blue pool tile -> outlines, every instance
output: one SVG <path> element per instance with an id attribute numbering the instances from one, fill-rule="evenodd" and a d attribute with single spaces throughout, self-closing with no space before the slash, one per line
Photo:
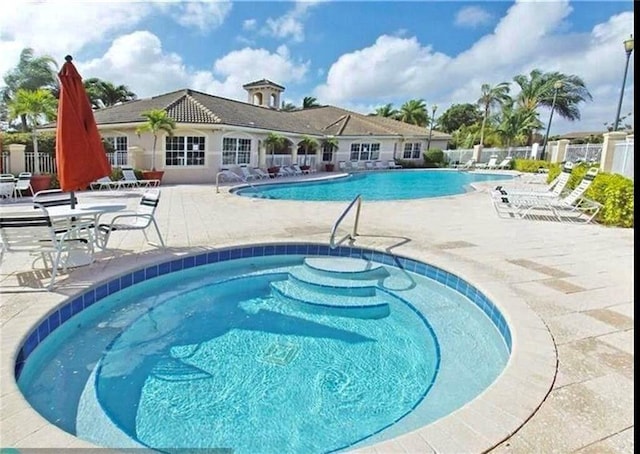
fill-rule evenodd
<path id="1" fill-rule="evenodd" d="M 195 257 L 191 256 L 188 256 L 183 259 L 183 268 L 186 269 L 194 267 L 196 262 L 195 261 Z"/>
<path id="2" fill-rule="evenodd" d="M 306 245 L 297 245 L 295 248 L 295 254 L 300 255 L 308 255 L 308 246 Z"/>
<path id="3" fill-rule="evenodd" d="M 60 324 L 60 315 L 58 311 L 54 311 L 48 318 L 49 330 L 49 332 L 53 332 Z"/>
<path id="4" fill-rule="evenodd" d="M 320 246 L 316 244 L 312 244 L 308 246 L 308 254 L 311 255 L 318 255 L 319 253 Z"/>
<path id="5" fill-rule="evenodd" d="M 61 307 L 59 311 L 60 315 L 60 319 L 61 323 L 63 323 L 67 321 L 72 315 L 71 307 L 71 303 L 68 303 Z"/>
<path id="6" fill-rule="evenodd" d="M 120 277 L 120 283 L 121 289 L 127 288 L 133 284 L 133 275 L 132 273 L 128 273 Z"/>
<path id="7" fill-rule="evenodd" d="M 272 245 L 268 245 L 264 247 L 264 254 L 265 256 L 270 255 L 274 255 L 276 252 L 276 247 Z"/>
<path id="8" fill-rule="evenodd" d="M 101 285 L 95 289 L 95 297 L 96 301 L 98 301 L 103 298 L 109 295 L 108 288 L 107 284 L 102 284 L 104 285 Z"/>
<path id="9" fill-rule="evenodd" d="M 171 262 L 166 262 L 159 265 L 158 266 L 158 275 L 162 275 L 170 273 L 172 271 L 171 268 Z"/>
<path id="10" fill-rule="evenodd" d="M 141 282 L 145 280 L 145 270 L 138 270 L 133 273 L 133 284 Z"/>
<path id="11" fill-rule="evenodd" d="M 229 260 L 230 256 L 230 251 L 228 250 L 223 250 L 219 252 L 219 261 L 224 261 Z"/>
<path id="12" fill-rule="evenodd" d="M 229 252 L 229 259 L 234 259 L 241 258 L 242 256 L 242 250 L 240 249 L 233 249 L 227 252 Z"/>
<path id="13" fill-rule="evenodd" d="M 175 259 L 177 260 L 173 260 L 170 262 L 170 266 L 171 272 L 179 271 L 183 269 L 183 260 L 181 259 Z"/>
<path id="14" fill-rule="evenodd" d="M 79 313 L 84 309 L 84 304 L 82 295 L 72 301 L 71 304 L 71 311 L 72 315 L 75 315 Z"/>
<path id="15" fill-rule="evenodd" d="M 154 266 L 150 266 L 146 268 L 145 269 L 145 280 L 148 279 L 150 279 L 157 276 L 158 274 L 158 266 L 156 265 Z"/>
<path id="16" fill-rule="evenodd" d="M 15 377 L 18 378 L 20 375 L 24 366 L 25 362 L 23 361 L 18 361 L 20 362 L 16 362 L 16 364 L 14 370 Z"/>
<path id="17" fill-rule="evenodd" d="M 254 256 L 253 251 L 253 247 L 247 247 L 249 248 L 244 248 L 240 251 L 241 253 L 241 257 L 245 258 L 252 257 Z"/>
<path id="18" fill-rule="evenodd" d="M 94 290 L 90 290 L 85 293 L 82 297 L 83 301 L 83 307 L 85 308 L 89 307 L 96 302 L 96 295 Z"/>
<path id="19" fill-rule="evenodd" d="M 32 351 L 36 348 L 39 342 L 38 339 L 38 335 L 37 331 L 34 331 L 28 336 L 26 341 L 25 342 L 23 347 L 25 359 L 29 356 Z"/>
<path id="20" fill-rule="evenodd" d="M 198 266 L 203 265 L 207 263 L 207 254 L 199 254 L 195 256 L 195 262 L 196 266 Z"/>
<path id="21" fill-rule="evenodd" d="M 286 254 L 286 246 L 284 245 L 276 245 L 275 247 L 275 251 L 276 255 L 282 255 Z"/>
<path id="22" fill-rule="evenodd" d="M 220 253 L 217 251 L 213 251 L 215 252 L 211 252 L 207 253 L 207 262 L 208 264 L 212 263 L 216 263 L 220 261 Z"/>
<path id="23" fill-rule="evenodd" d="M 110 295 L 117 292 L 121 289 L 120 284 L 120 280 L 118 279 L 114 279 L 108 283 L 108 294 Z M 87 307 L 86 304 L 85 307 Z"/>
<path id="24" fill-rule="evenodd" d="M 263 257 L 265 254 L 265 247 L 263 246 L 256 246 L 252 248 L 252 252 L 251 252 L 253 257 Z"/>
<path id="25" fill-rule="evenodd" d="M 436 280 L 437 274 L 437 268 L 430 265 L 428 265 L 426 271 L 425 276 L 431 279 Z"/>
<path id="26" fill-rule="evenodd" d="M 37 330 L 39 342 L 41 342 L 47 337 L 50 332 L 50 330 L 48 320 L 45 320 L 38 326 Z"/>

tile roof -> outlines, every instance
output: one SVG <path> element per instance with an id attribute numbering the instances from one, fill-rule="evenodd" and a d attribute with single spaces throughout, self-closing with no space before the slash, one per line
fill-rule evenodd
<path id="1" fill-rule="evenodd" d="M 122 123 L 141 123 L 146 120 L 139 114 L 150 109 L 163 109 L 178 123 L 201 124 L 217 124 L 259 129 L 284 133 L 291 133 L 315 135 L 354 136 L 372 135 L 381 136 L 423 137 L 428 135 L 428 128 L 420 127 L 384 117 L 364 115 L 333 106 L 323 106 L 287 112 L 211 95 L 189 89 L 185 89 L 148 98 L 136 100 L 94 111 L 94 116 L 98 125 L 110 125 Z M 448 139 L 449 135 L 434 130 L 432 137 L 436 139 Z"/>
<path id="2" fill-rule="evenodd" d="M 248 83 L 243 85 L 242 87 L 246 89 L 246 88 L 259 87 L 266 85 L 270 85 L 274 86 L 283 90 L 286 88 L 269 80 L 265 79 L 261 79 L 261 80 Z"/>

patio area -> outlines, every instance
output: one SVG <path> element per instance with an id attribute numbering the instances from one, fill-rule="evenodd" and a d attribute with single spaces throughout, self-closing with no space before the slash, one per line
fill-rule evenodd
<path id="1" fill-rule="evenodd" d="M 477 399 L 450 416 L 416 432 L 359 450 L 372 453 L 487 452 L 629 453 L 634 451 L 634 229 L 609 228 L 594 224 L 580 224 L 498 218 L 486 190 L 496 182 L 476 185 L 476 191 L 456 196 L 406 201 L 376 202 L 363 201 L 358 236 L 354 245 L 388 252 L 432 264 L 462 276 L 484 292 L 515 323 L 514 360 L 509 366 L 510 381 L 500 380 Z M 14 375 L 15 355 L 25 336 L 50 310 L 78 292 L 134 268 L 202 251 L 242 245 L 285 242 L 328 243 L 331 227 L 348 203 L 338 202 L 302 202 L 245 198 L 229 193 L 228 183 L 217 193 L 214 185 L 162 185 L 162 196 L 155 214 L 168 249 L 162 250 L 147 244 L 142 233 L 112 234 L 108 250 L 97 253 L 95 263 L 58 276 L 53 292 L 46 291 L 47 277 L 34 273 L 28 254 L 6 254 L 0 270 L 1 363 L 0 448 L 66 448 L 91 446 L 48 423 L 29 406 L 16 386 Z M 77 194 L 81 200 L 125 203 L 134 210 L 142 193 L 138 191 L 90 191 Z"/>

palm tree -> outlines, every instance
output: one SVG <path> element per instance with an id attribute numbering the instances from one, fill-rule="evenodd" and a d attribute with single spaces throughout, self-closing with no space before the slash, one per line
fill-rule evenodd
<path id="1" fill-rule="evenodd" d="M 529 137 L 530 131 L 541 128 L 542 125 L 535 110 L 529 109 L 513 103 L 508 103 L 503 106 L 501 120 L 495 131 L 502 141 L 504 146 L 509 147 L 514 145 L 526 143 Z"/>
<path id="2" fill-rule="evenodd" d="M 176 127 L 176 123 L 168 114 L 164 109 L 151 109 L 141 113 L 141 116 L 145 118 L 147 121 L 136 129 L 136 133 L 139 135 L 143 132 L 151 132 L 154 138 L 152 151 L 151 170 L 155 172 L 155 159 L 157 140 L 159 133 L 162 131 L 166 132 L 169 136 L 173 136 L 173 131 Z"/>
<path id="3" fill-rule="evenodd" d="M 401 106 L 398 117 L 397 119 L 406 123 L 412 124 L 423 127 L 427 125 L 428 119 L 427 111 L 425 101 L 421 99 L 414 100 L 410 100 L 406 102 Z"/>
<path id="4" fill-rule="evenodd" d="M 318 103 L 316 98 L 311 96 L 305 96 L 303 100 L 302 107 L 303 109 L 320 106 L 320 104 Z"/>
<path id="5" fill-rule="evenodd" d="M 481 96 L 476 103 L 483 109 L 483 117 L 480 135 L 480 145 L 484 145 L 484 129 L 492 108 L 497 105 L 503 105 L 511 99 L 508 94 L 510 90 L 509 84 L 505 82 L 502 82 L 493 87 L 488 84 L 483 84 L 481 87 Z"/>
<path id="6" fill-rule="evenodd" d="M 271 149 L 271 165 L 273 168 L 274 162 L 274 158 L 275 150 L 285 145 L 286 139 L 285 137 L 279 134 L 272 132 L 270 132 L 265 139 L 265 145 L 267 148 L 267 150 Z"/>
<path id="7" fill-rule="evenodd" d="M 315 138 L 308 136 L 304 135 L 298 145 L 303 147 L 304 153 L 304 160 L 303 165 L 306 166 L 307 164 L 307 157 L 309 150 L 315 150 L 316 148 L 319 144 L 317 140 Z"/>
<path id="8" fill-rule="evenodd" d="M 399 111 L 393 107 L 394 106 L 390 103 L 376 108 L 375 112 L 370 115 L 396 119 L 399 115 Z"/>
<path id="9" fill-rule="evenodd" d="M 84 81 L 85 88 L 88 94 L 93 107 L 96 108 L 102 108 L 111 106 L 137 99 L 137 95 L 131 91 L 126 85 L 116 85 L 108 81 L 106 81 L 96 78 L 91 78 Z"/>
<path id="10" fill-rule="evenodd" d="M 280 110 L 289 112 L 297 110 L 297 107 L 292 103 L 286 102 L 282 102 L 282 105 Z"/>
<path id="11" fill-rule="evenodd" d="M 21 89 L 33 91 L 43 88 L 54 89 L 57 85 L 57 62 L 51 57 L 46 55 L 39 57 L 34 57 L 34 50 L 31 48 L 24 48 L 20 55 L 18 65 L 7 73 L 4 77 L 4 81 L 5 87 L 1 89 L 2 102 L 8 104 L 16 95 L 17 91 Z M 22 128 L 25 133 L 28 129 L 27 120 L 25 116 L 21 116 Z"/>
<path id="12" fill-rule="evenodd" d="M 37 134 L 37 127 L 40 123 L 40 120 L 51 121 L 55 119 L 57 114 L 57 101 L 50 91 L 43 89 L 29 90 L 20 88 L 16 91 L 14 96 L 8 105 L 9 116 L 13 119 L 24 118 L 27 123 L 32 129 L 32 136 L 34 152 L 35 166 L 34 174 L 40 174 Z"/>

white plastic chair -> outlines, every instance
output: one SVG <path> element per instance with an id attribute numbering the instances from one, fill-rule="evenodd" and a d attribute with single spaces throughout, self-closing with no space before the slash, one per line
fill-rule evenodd
<path id="1" fill-rule="evenodd" d="M 136 211 L 123 212 L 119 212 L 108 222 L 101 223 L 102 214 L 98 219 L 96 227 L 96 242 L 99 248 L 106 249 L 111 233 L 117 231 L 142 231 L 148 244 L 158 246 L 151 242 L 147 234 L 147 229 L 152 226 L 155 230 L 162 249 L 166 247 L 155 217 L 155 212 L 160 199 L 160 190 L 155 188 L 146 190 L 141 197 L 140 202 Z"/>
<path id="2" fill-rule="evenodd" d="M 121 168 L 123 176 L 123 181 L 125 185 L 127 181 L 134 187 L 136 186 L 145 188 L 150 187 L 156 187 L 160 185 L 160 179 L 138 179 L 133 168 L 125 166 Z"/>
<path id="3" fill-rule="evenodd" d="M 33 189 L 31 185 L 31 179 L 32 175 L 31 172 L 21 172 L 18 177 L 15 183 L 15 197 L 21 196 L 20 197 L 25 195 L 25 192 L 30 195 L 33 195 Z"/>
<path id="4" fill-rule="evenodd" d="M 87 254 L 93 262 L 93 246 L 92 233 L 84 225 L 71 228 L 61 233 L 57 233 L 45 207 L 38 206 L 33 210 L 4 212 L 0 213 L 0 234 L 2 241 L 2 248 L 0 252 L 0 263 L 2 260 L 5 252 L 27 252 L 38 256 L 34 264 L 41 258 L 45 267 L 51 269 L 51 278 L 47 288 L 52 289 L 60 267 L 65 271 L 67 270 L 67 262 L 72 251 L 80 250 Z"/>

